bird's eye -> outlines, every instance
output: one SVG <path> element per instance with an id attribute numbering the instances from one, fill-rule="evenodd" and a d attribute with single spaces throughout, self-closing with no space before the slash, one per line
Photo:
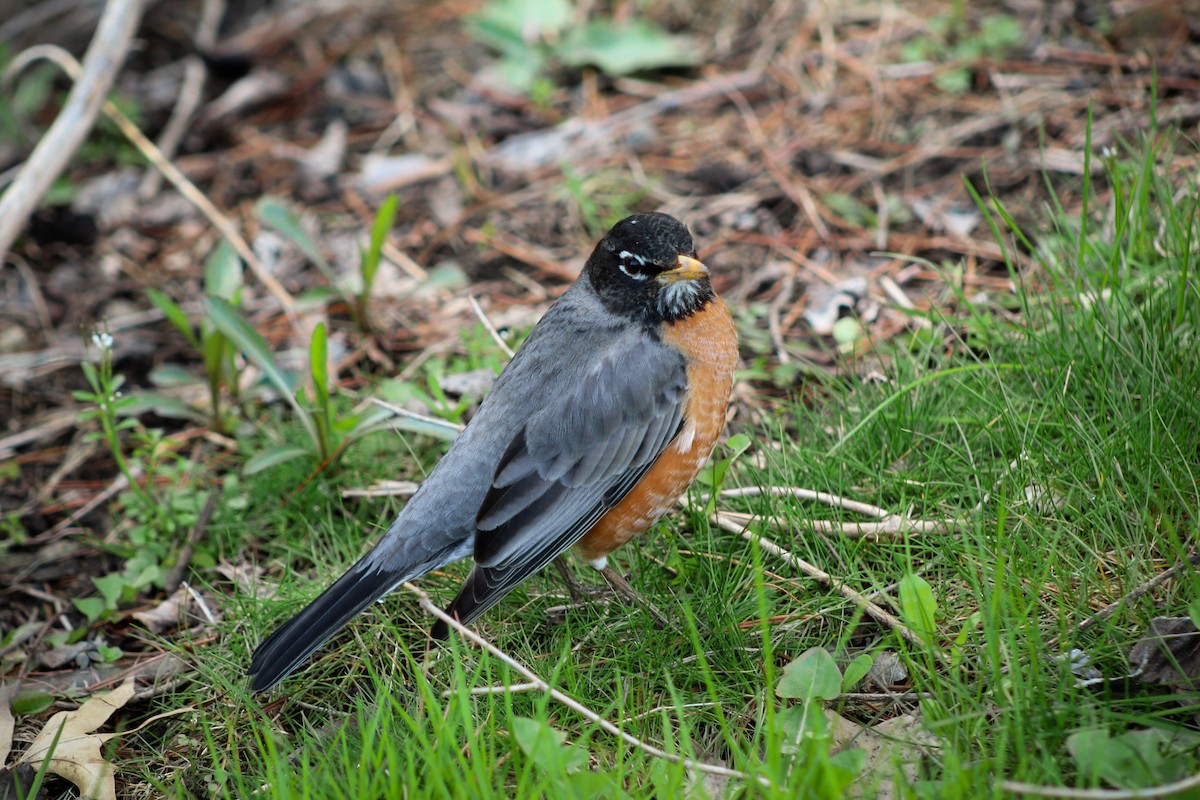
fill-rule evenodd
<path id="1" fill-rule="evenodd" d="M 627 276 L 635 280 L 646 280 L 649 276 L 646 272 L 640 271 L 647 267 L 647 261 L 644 257 L 626 250 L 623 250 L 618 253 L 618 266 L 621 272 Z"/>

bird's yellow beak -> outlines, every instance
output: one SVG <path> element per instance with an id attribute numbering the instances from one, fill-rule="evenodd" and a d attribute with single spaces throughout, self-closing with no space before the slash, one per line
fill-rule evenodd
<path id="1" fill-rule="evenodd" d="M 709 276 L 709 270 L 703 263 L 696 259 L 685 255 L 678 255 L 678 267 L 657 274 L 657 278 L 661 283 L 670 284 L 685 280 L 695 280 Z"/>

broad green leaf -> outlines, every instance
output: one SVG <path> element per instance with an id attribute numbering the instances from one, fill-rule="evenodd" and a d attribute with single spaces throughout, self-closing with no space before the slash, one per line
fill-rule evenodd
<path id="1" fill-rule="evenodd" d="M 243 267 L 242 260 L 228 243 L 222 240 L 206 261 L 204 277 L 206 295 L 210 297 L 219 297 L 236 305 L 239 293 L 243 286 Z"/>
<path id="2" fill-rule="evenodd" d="M 103 597 L 106 609 L 115 609 L 120 601 L 127 584 L 125 580 L 120 574 L 114 573 L 99 577 L 93 577 L 92 581 Z"/>
<path id="3" fill-rule="evenodd" d="M 738 456 L 747 450 L 751 446 L 752 442 L 751 438 L 747 434 L 739 433 L 730 437 L 726 443 L 726 448 L 732 452 L 734 457 Z"/>
<path id="4" fill-rule="evenodd" d="M 276 389 L 292 406 L 314 445 L 319 441 L 314 423 L 295 397 L 290 382 L 275 361 L 266 341 L 241 315 L 229 302 L 217 297 L 211 297 L 206 300 L 209 317 L 215 326 L 256 364 Z"/>
<path id="5" fill-rule="evenodd" d="M 152 392 L 134 392 L 127 396 L 128 402 L 119 409 L 120 416 L 138 416 L 142 414 L 151 412 L 166 418 L 177 419 L 202 420 L 202 416 L 187 404 L 176 398 Z"/>
<path id="6" fill-rule="evenodd" d="M 37 714 L 51 707 L 56 699 L 55 695 L 37 690 L 16 693 L 11 699 L 10 706 L 15 716 L 23 716 Z"/>
<path id="7" fill-rule="evenodd" d="M 818 701 L 797 704 L 781 710 L 776 716 L 776 726 L 783 739 L 780 751 L 793 756 L 805 748 L 822 747 L 828 748 L 830 736 L 828 719 L 823 708 Z"/>
<path id="8" fill-rule="evenodd" d="M 527 47 L 537 40 L 551 36 L 563 30 L 571 23 L 574 10 L 572 3 L 567 0 L 489 0 L 479 13 L 468 19 L 468 31 L 478 40 L 503 51 Z"/>
<path id="9" fill-rule="evenodd" d="M 608 75 L 619 76 L 652 69 L 695 65 L 702 60 L 698 43 L 685 37 L 671 35 L 646 20 L 634 20 L 622 23 L 599 19 L 572 30 L 563 37 L 558 55 L 566 65 L 578 67 L 592 64 Z"/>
<path id="10" fill-rule="evenodd" d="M 550 772 L 574 772 L 586 766 L 588 758 L 587 752 L 581 748 L 565 744 L 566 734 L 555 729 L 546 722 L 526 717 L 514 717 L 512 725 L 513 735 L 521 749 L 530 760 L 541 768 Z"/>
<path id="11" fill-rule="evenodd" d="M 103 599 L 99 597 L 88 597 L 86 598 L 72 598 L 72 602 L 76 609 L 86 617 L 89 623 L 98 620 L 105 610 L 105 603 Z"/>
<path id="12" fill-rule="evenodd" d="M 199 341 L 190 321 L 178 305 L 164 294 L 154 289 L 146 289 L 146 295 L 153 305 L 161 311 L 166 319 L 180 331 L 194 348 L 199 349 Z"/>
<path id="13" fill-rule="evenodd" d="M 305 448 L 292 446 L 275 446 L 262 451 L 248 459 L 243 468 L 243 472 L 247 475 L 251 475 L 277 465 L 303 457 L 311 456 L 311 451 Z"/>
<path id="14" fill-rule="evenodd" d="M 901 608 L 901 616 L 905 624 L 911 629 L 927 644 L 932 643 L 936 634 L 936 619 L 937 605 L 931 587 L 928 582 L 918 575 L 911 574 L 903 577 L 899 584 L 899 596 Z"/>
<path id="15" fill-rule="evenodd" d="M 842 677 L 832 656 L 823 648 L 816 647 L 807 650 L 785 667 L 776 689 L 778 697 L 806 700 L 818 699 L 829 700 L 837 698 L 840 693 Z"/>
<path id="16" fill-rule="evenodd" d="M 512 89 L 521 93 L 530 93 L 547 68 L 548 59 L 542 50 L 530 48 L 520 52 L 506 54 L 501 60 L 499 66 L 499 73 L 504 82 Z"/>
<path id="17" fill-rule="evenodd" d="M 1180 729 L 1149 728 L 1129 731 L 1114 737 L 1105 730 L 1082 730 L 1068 737 L 1066 745 L 1082 773 L 1094 781 L 1098 779 L 1123 789 L 1146 788 L 1179 780 L 1194 771 L 1194 752 L 1200 739 L 1197 733 Z"/>
<path id="18" fill-rule="evenodd" d="M 842 676 L 841 687 L 843 692 L 852 690 L 868 673 L 874 661 L 874 656 L 869 653 L 860 653 L 846 666 Z"/>

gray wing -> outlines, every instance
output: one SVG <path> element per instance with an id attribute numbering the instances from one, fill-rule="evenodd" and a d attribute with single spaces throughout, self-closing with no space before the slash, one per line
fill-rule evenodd
<path id="1" fill-rule="evenodd" d="M 648 470 L 682 427 L 686 389 L 686 366 L 681 354 L 657 342 L 649 346 L 632 346 L 629 337 L 617 337 L 613 347 L 600 356 L 575 387 L 548 401 L 516 434 L 499 461 L 490 488 L 478 513 L 474 555 L 477 564 L 448 611 L 466 623 L 484 612 L 512 588 L 576 542 L 608 510 L 617 504 Z"/>

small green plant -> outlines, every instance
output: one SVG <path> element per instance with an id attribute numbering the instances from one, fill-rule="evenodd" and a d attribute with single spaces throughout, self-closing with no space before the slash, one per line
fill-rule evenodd
<path id="1" fill-rule="evenodd" d="M 988 15 L 981 19 L 976 29 L 968 30 L 961 14 L 949 13 L 933 17 L 925 24 L 926 35 L 915 38 L 903 47 L 902 56 L 907 61 L 930 61 L 961 65 L 936 73 L 934 83 L 945 92 L 962 93 L 969 89 L 971 77 L 969 66 L 987 58 L 1001 58 L 1021 44 L 1024 39 L 1019 20 L 1013 16 L 1005 14 Z"/>
<path id="2" fill-rule="evenodd" d="M 590 238 L 599 238 L 617 222 L 634 212 L 635 206 L 647 196 L 648 190 L 642 185 L 635 183 L 626 175 L 604 170 L 582 176 L 568 165 L 563 163 L 562 170 L 565 181 L 561 191 L 567 201 L 574 206 Z"/>
<path id="3" fill-rule="evenodd" d="M 228 432 L 230 422 L 222 407 L 222 390 L 227 392 L 235 405 L 239 397 L 239 372 L 235 358 L 235 351 L 225 334 L 208 319 L 202 321 L 197 331 L 181 308 L 163 293 L 149 288 L 146 295 L 171 324 L 175 326 L 202 357 L 210 405 L 209 424 L 218 433 Z M 206 262 L 204 280 L 206 297 L 223 299 L 235 307 L 240 307 L 243 279 L 241 261 L 231 247 L 222 241 Z M 191 411 L 173 398 L 154 393 L 139 393 L 138 402 L 168 416 L 189 416 Z"/>
<path id="4" fill-rule="evenodd" d="M 351 289 L 338 280 L 333 267 L 304 230 L 297 215 L 280 200 L 270 197 L 261 198 L 255 206 L 256 218 L 293 242 L 317 267 L 348 307 L 356 327 L 364 335 L 371 331 L 369 308 L 370 296 L 382 257 L 383 244 L 394 222 L 398 205 L 398 198 L 393 194 L 382 203 L 374 219 L 367 248 L 360 250 L 358 284 L 357 289 Z"/>
<path id="5" fill-rule="evenodd" d="M 698 63 L 700 53 L 695 43 L 685 37 L 672 35 L 645 19 L 632 19 L 622 22 L 602 18 L 580 21 L 578 11 L 569 0 L 489 0 L 481 11 L 468 20 L 468 31 L 472 37 L 501 53 L 500 74 L 517 92 L 545 94 L 548 74 L 557 66 L 576 68 L 591 66 L 608 75 L 619 76 L 659 68 L 689 66 Z"/>
<path id="6" fill-rule="evenodd" d="M 782 753 L 791 764 L 793 770 L 803 769 L 805 776 L 803 783 L 809 797 L 843 797 L 865 767 L 865 752 L 855 748 L 834 753 L 835 743 L 829 720 L 825 712 L 824 703 L 836 699 L 843 690 L 844 678 L 833 657 L 824 648 L 810 648 L 784 668 L 776 687 L 776 696 L 793 703 L 774 715 Z M 862 665 L 856 661 L 855 672 L 859 672 Z"/>
<path id="7" fill-rule="evenodd" d="M 137 593 L 151 587 L 161 587 L 176 548 L 196 521 L 208 494 L 190 487 L 188 477 L 194 468 L 190 461 L 176 453 L 159 430 L 141 428 L 137 419 L 126 415 L 135 399 L 120 392 L 125 379 L 113 371 L 111 334 L 98 332 L 90 339 L 99 352 L 98 363 L 84 362 L 82 368 L 91 390 L 74 392 L 75 399 L 93 405 L 80 414 L 81 421 L 96 421 L 101 431 L 91 435 L 105 443 L 130 487 L 117 497 L 127 516 L 124 543 L 105 543 L 104 548 L 124 558 L 123 571 L 92 579 L 101 596 L 75 599 L 76 608 L 93 623 L 116 610 L 120 603 L 131 601 Z M 203 548 L 198 548 L 192 559 L 196 564 L 210 566 L 215 559 Z M 128 457 L 121 439 L 122 432 L 127 432 L 135 443 Z M 167 488 L 154 490 L 160 484 Z"/>
<path id="8" fill-rule="evenodd" d="M 295 381 L 276 362 L 265 339 L 246 321 L 232 304 L 218 297 L 210 297 L 207 302 L 209 320 L 240 350 L 262 370 L 266 379 L 291 406 L 308 439 L 307 444 L 302 446 L 279 444 L 261 451 L 247 461 L 245 471 L 250 474 L 303 457 L 313 457 L 324 465 L 333 461 L 355 440 L 388 427 L 392 415 L 386 410 L 377 408 L 340 417 L 335 412 L 327 368 L 327 335 L 325 323 L 317 324 L 310 341 L 310 379 L 313 387 L 311 399 L 295 389 Z"/>
<path id="9" fill-rule="evenodd" d="M 360 252 L 360 278 L 361 284 L 353 306 L 353 315 L 356 326 L 363 333 L 369 332 L 371 327 L 368 304 L 374 282 L 382 256 L 382 246 L 393 224 L 397 210 L 398 198 L 393 195 L 388 197 L 380 207 L 374 219 L 367 249 Z"/>
<path id="10" fill-rule="evenodd" d="M 101 429 L 99 433 L 90 435 L 95 439 L 102 439 L 112 454 L 120 471 L 132 489 L 146 505 L 152 505 L 151 500 L 140 487 L 137 478 L 124 454 L 119 435 L 120 431 L 135 427 L 138 421 L 128 418 L 119 421 L 120 412 L 133 401 L 124 396 L 120 390 L 124 383 L 124 376 L 114 374 L 112 356 L 113 338 L 107 331 L 92 334 L 91 343 L 98 350 L 99 362 L 83 361 L 81 367 L 92 391 L 74 391 L 73 395 L 75 399 L 93 406 L 80 413 L 80 422 L 97 421 Z"/>

